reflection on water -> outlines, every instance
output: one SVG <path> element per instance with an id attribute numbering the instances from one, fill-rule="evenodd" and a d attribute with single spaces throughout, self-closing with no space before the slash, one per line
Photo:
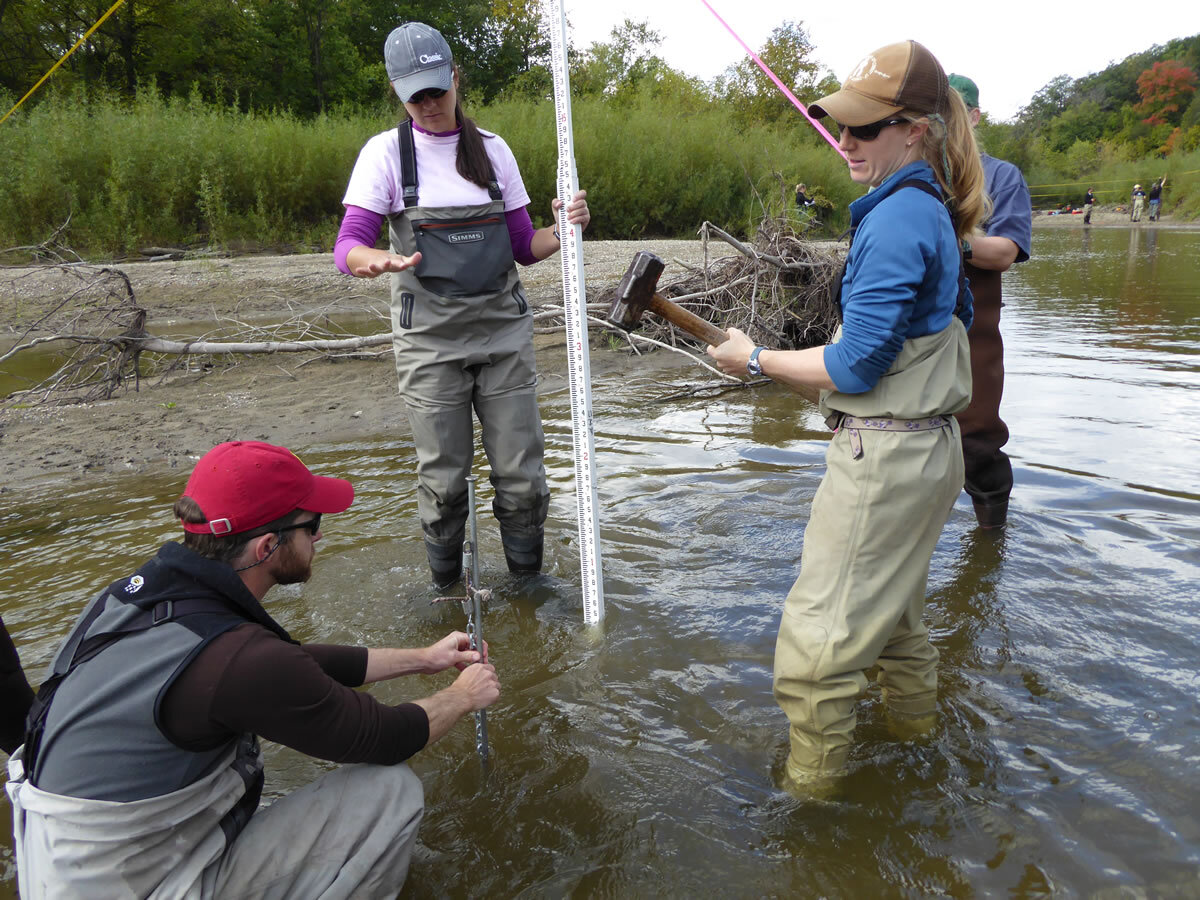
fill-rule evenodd
<path id="1" fill-rule="evenodd" d="M 902 745 L 892 741 L 876 691 L 864 697 L 844 800 L 801 805 L 774 787 L 786 750 L 786 720 L 771 697 L 771 661 L 783 598 L 796 573 L 809 505 L 821 475 L 826 434 L 815 411 L 780 388 L 734 393 L 715 401 L 646 402 L 668 381 L 695 378 L 676 358 L 640 359 L 593 384 L 607 618 L 600 630 L 582 627 L 567 389 L 548 365 L 543 401 L 553 496 L 545 575 L 527 582 L 508 576 L 490 513 L 480 517 L 484 581 L 497 591 L 485 625 L 505 691 L 488 718 L 494 766 L 483 778 L 469 721 L 415 759 L 429 803 L 405 895 L 928 896 L 1194 894 L 1200 887 L 1198 608 L 1200 511 L 1195 420 L 1200 420 L 1200 234 L 1093 228 L 1037 232 L 1034 257 L 1006 280 L 1007 418 L 1017 482 L 1008 529 L 1000 535 L 978 533 L 965 499 L 956 509 L 933 558 L 928 613 L 941 661 L 941 723 L 932 738 Z M 299 638 L 388 645 L 423 645 L 464 624 L 457 604 L 430 605 L 412 483 L 413 449 L 406 433 L 347 446 L 330 443 L 303 448 L 311 466 L 355 479 L 356 506 L 329 521 L 312 583 L 276 591 L 270 609 Z M 175 535 L 168 509 L 187 473 L 86 484 L 38 505 L 0 510 L 0 606 L 37 678 L 81 601 Z M 268 800 L 310 780 L 327 766 L 277 746 L 269 750 Z M 395 702 L 444 687 L 445 675 L 376 685 L 376 696 Z"/>

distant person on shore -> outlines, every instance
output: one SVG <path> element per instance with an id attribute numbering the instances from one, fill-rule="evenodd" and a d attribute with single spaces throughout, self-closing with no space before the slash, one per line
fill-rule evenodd
<path id="1" fill-rule="evenodd" d="M 495 494 L 493 506 L 508 567 L 513 573 L 532 574 L 541 571 L 550 494 L 544 466 L 544 437 L 538 404 L 532 316 L 515 264 L 531 265 L 560 251 L 557 224 L 534 230 L 526 205 L 530 202 L 514 155 L 500 136 L 481 130 L 463 113 L 459 98 L 460 74 L 444 36 L 427 24 L 409 21 L 390 32 L 383 49 L 387 75 L 406 112 L 400 125 L 370 139 L 359 154 L 344 197 L 345 213 L 335 247 L 335 262 L 342 272 L 370 279 L 390 272 L 392 327 L 400 392 L 405 401 L 417 457 L 418 507 L 433 584 L 443 591 L 461 577 L 468 494 L 466 481 L 475 455 L 473 415 L 478 418 Z M 567 203 L 568 221 L 586 228 L 591 218 L 583 190 Z M 390 250 L 374 248 L 385 220 L 389 229 Z M 554 213 L 562 203 L 556 197 L 550 205 Z"/>
<path id="2" fill-rule="evenodd" d="M 981 158 L 992 209 L 990 218 L 983 224 L 983 236 L 969 238 L 966 269 L 974 299 L 975 319 L 969 333 L 973 387 L 971 405 L 957 416 L 961 428 L 965 468 L 965 489 L 970 496 L 979 526 L 986 529 L 1004 527 L 1013 483 L 1012 464 L 1003 449 L 1009 438 L 1009 430 L 1000 413 L 1004 382 L 1003 342 L 1000 327 L 1002 305 L 1002 273 L 1015 264 L 1029 259 L 1032 239 L 1032 202 L 1026 182 L 1017 166 L 982 153 Z M 952 73 L 948 81 L 966 103 L 972 127 L 981 119 L 978 88 L 970 78 Z"/>
<path id="3" fill-rule="evenodd" d="M 14 844 L 21 897 L 303 897 L 356 898 L 394 897 L 404 882 L 425 805 L 422 784 L 404 761 L 448 732 L 462 717 L 497 700 L 500 687 L 494 668 L 460 631 L 422 649 L 387 649 L 299 643 L 261 605 L 272 586 L 307 582 L 321 536 L 321 514 L 341 513 L 353 503 L 354 489 L 347 480 L 314 475 L 289 449 L 259 442 L 223 442 L 200 458 L 174 511 L 184 531 L 182 542 L 169 542 L 134 573 L 121 578 L 94 596 L 64 640 L 34 706 L 30 734 L 9 763 L 8 793 L 14 810 Z M 260 809 L 265 772 L 258 737 L 343 765 Z M 368 682 L 455 670 L 454 682 L 424 699 L 392 706 L 353 689 Z"/>
<path id="4" fill-rule="evenodd" d="M 1162 193 L 1165 188 L 1167 178 L 1165 174 L 1160 179 L 1153 183 L 1149 192 L 1149 213 L 1148 217 L 1150 221 L 1159 221 L 1160 215 Z"/>
<path id="5" fill-rule="evenodd" d="M 842 323 L 831 344 L 802 350 L 774 350 L 756 346 L 738 329 L 729 329 L 729 340 L 707 350 L 726 374 L 765 375 L 795 389 L 820 390 L 820 409 L 834 433 L 826 452 L 826 471 L 814 498 L 803 541 L 800 573 L 786 600 L 775 653 L 774 693 L 791 724 L 784 785 L 804 795 L 827 793 L 846 770 L 856 719 L 856 701 L 868 688 L 867 670 L 878 665 L 890 721 L 902 737 L 933 728 L 937 706 L 937 656 L 923 618 L 931 555 L 963 484 L 963 454 L 955 414 L 967 406 L 971 388 L 967 329 L 971 321 L 971 300 L 963 271 L 960 243 L 986 215 L 984 175 L 965 106 L 932 53 L 913 40 L 882 47 L 861 61 L 839 90 L 808 107 L 814 117 L 832 116 L 853 181 L 870 190 L 850 205 L 852 238 L 838 300 Z"/>
<path id="6" fill-rule="evenodd" d="M 1095 201 L 1094 188 L 1089 188 L 1086 193 L 1084 201 L 1084 217 L 1083 221 L 1085 225 L 1089 225 Z"/>
<path id="7" fill-rule="evenodd" d="M 798 183 L 795 188 L 795 198 L 797 210 L 812 206 L 814 202 L 807 194 L 807 186 L 803 183 Z"/>
<path id="8" fill-rule="evenodd" d="M 1145 205 L 1146 194 L 1140 184 L 1135 184 L 1131 196 L 1131 221 L 1137 222 L 1140 221 Z"/>

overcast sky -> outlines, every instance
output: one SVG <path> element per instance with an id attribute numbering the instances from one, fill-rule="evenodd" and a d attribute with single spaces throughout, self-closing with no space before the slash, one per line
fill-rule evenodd
<path id="1" fill-rule="evenodd" d="M 1152 46 L 1200 32 L 1200 0 L 1155 0 L 1134 4 L 1070 0 L 1008 0 L 989 4 L 974 2 L 901 3 L 872 0 L 803 3 L 780 0 L 708 0 L 724 20 L 756 51 L 784 19 L 800 20 L 815 47 L 814 59 L 842 80 L 868 52 L 886 44 L 912 38 L 926 45 L 949 72 L 967 75 L 979 85 L 981 108 L 995 120 L 1010 120 L 1034 93 L 1059 74 L 1080 78 Z M 673 67 L 707 81 L 744 57 L 743 49 L 699 0 L 563 0 L 575 46 L 585 48 L 594 41 L 608 41 L 611 30 L 625 19 L 645 20 L 665 38 L 659 52 Z"/>

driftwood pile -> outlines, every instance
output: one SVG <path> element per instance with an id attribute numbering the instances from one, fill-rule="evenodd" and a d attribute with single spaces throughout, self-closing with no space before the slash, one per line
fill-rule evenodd
<path id="1" fill-rule="evenodd" d="M 41 262 L 67 273 L 70 286 L 53 309 L 26 329 L 0 357 L 0 375 L 18 353 L 49 345 L 65 348 L 55 358 L 56 369 L 48 377 L 30 378 L 29 387 L 0 399 L 0 410 L 14 406 L 85 403 L 109 398 L 148 377 L 166 377 L 181 371 L 206 371 L 235 360 L 242 354 L 307 353 L 310 359 L 391 356 L 391 333 L 386 314 L 378 310 L 380 332 L 363 336 L 361 320 L 352 332 L 337 322 L 367 309 L 353 297 L 267 325 L 233 319 L 220 320 L 217 332 L 183 340 L 169 340 L 147 332 L 147 311 L 139 305 L 128 277 L 118 267 L 88 265 L 61 247 L 47 244 L 38 248 Z M 781 349 L 795 349 L 827 343 L 838 323 L 831 291 L 841 266 L 837 250 L 805 240 L 788 220 L 764 219 L 752 244 L 744 243 L 706 222 L 699 233 L 705 242 L 705 264 L 672 281 L 665 275 L 658 292 L 723 329 L 737 326 L 757 343 Z M 709 365 L 699 342 L 652 315 L 644 315 L 641 329 L 632 335 L 618 330 L 603 319 L 615 294 L 616 285 L 588 302 L 589 327 L 610 333 L 610 347 L 622 341 L 634 350 L 658 346 L 690 355 L 695 362 L 725 382 L 735 381 Z M 549 304 L 532 309 L 536 332 L 551 333 L 564 329 L 562 305 Z"/>
<path id="2" fill-rule="evenodd" d="M 841 268 L 841 255 L 829 245 L 817 244 L 800 236 L 788 219 L 763 219 L 753 244 L 744 243 L 706 221 L 699 232 L 705 246 L 705 266 L 691 267 L 684 277 L 659 285 L 659 294 L 723 329 L 735 327 L 746 333 L 755 343 L 778 349 L 799 349 L 829 343 L 839 321 L 832 291 Z M 637 335 L 663 345 L 697 347 L 698 341 L 654 316 L 645 314 Z M 737 252 L 710 261 L 710 252 L 724 251 L 725 244 Z M 605 311 L 615 296 L 616 286 L 601 295 Z"/>

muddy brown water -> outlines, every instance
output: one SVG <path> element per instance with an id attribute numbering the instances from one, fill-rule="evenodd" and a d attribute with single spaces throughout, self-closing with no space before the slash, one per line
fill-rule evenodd
<path id="1" fill-rule="evenodd" d="M 606 619 L 598 630 L 581 625 L 568 387 L 561 373 L 545 370 L 542 401 L 553 495 L 545 576 L 521 583 L 505 574 L 484 476 L 480 520 L 484 580 L 496 591 L 484 623 L 504 689 L 489 715 L 492 769 L 481 773 L 469 719 L 412 762 L 425 785 L 427 810 L 404 896 L 912 896 L 1196 896 L 1200 891 L 1200 468 L 1200 231 L 1039 230 L 1033 259 L 1006 277 L 1007 417 L 1017 484 L 1008 528 L 998 537 L 979 533 L 965 498 L 956 508 L 933 557 L 928 615 L 941 656 L 940 724 L 930 739 L 900 745 L 887 732 L 876 692 L 863 697 L 852 770 L 837 801 L 801 804 L 775 787 L 786 746 L 786 720 L 771 698 L 772 655 L 782 600 L 795 576 L 810 502 L 821 475 L 827 434 L 814 409 L 781 388 L 655 402 L 696 372 L 661 354 L 603 376 L 593 386 Z M 416 511 L 411 440 L 387 433 L 345 444 L 334 436 L 300 449 L 316 470 L 353 474 L 359 496 L 352 510 L 328 521 L 311 583 L 273 591 L 269 608 L 299 639 L 407 646 L 426 644 L 464 623 L 459 607 L 429 604 Z M 0 608 L 36 681 L 84 599 L 177 534 L 168 510 L 187 475 L 117 476 L 72 486 L 48 503 L 0 506 Z M 329 766 L 271 745 L 267 801 L 305 783 Z M 393 702 L 434 691 L 450 681 L 446 674 L 376 685 L 375 695 Z M 14 859 L 5 839 L 1 892 L 14 892 Z"/>

